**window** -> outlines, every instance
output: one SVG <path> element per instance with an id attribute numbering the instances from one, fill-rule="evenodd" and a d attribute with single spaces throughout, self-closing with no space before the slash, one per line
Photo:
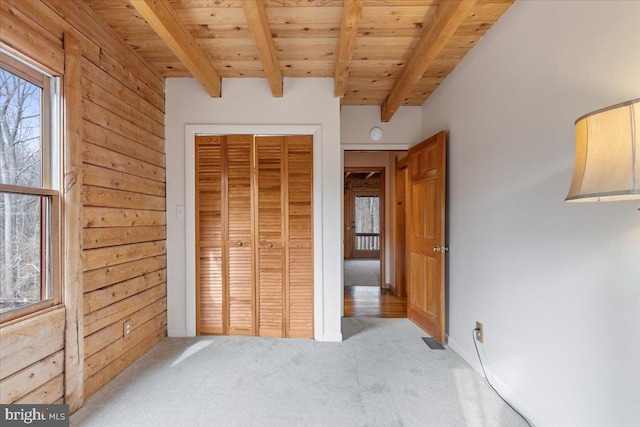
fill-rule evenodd
<path id="1" fill-rule="evenodd" d="M 60 303 L 58 256 L 59 250 L 59 198 L 58 187 L 59 157 L 52 128 L 58 80 L 0 51 L 0 286 L 0 322 L 8 321 Z"/>

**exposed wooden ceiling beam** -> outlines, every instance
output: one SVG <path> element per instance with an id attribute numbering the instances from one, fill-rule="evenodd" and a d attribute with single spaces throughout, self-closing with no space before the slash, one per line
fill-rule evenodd
<path id="1" fill-rule="evenodd" d="M 342 13 L 342 20 L 339 45 L 336 61 L 336 66 L 334 80 L 334 97 L 343 97 L 345 93 L 346 83 L 348 79 L 358 27 L 361 17 L 363 2 L 362 0 L 345 0 Z"/>
<path id="2" fill-rule="evenodd" d="M 397 79 L 382 105 L 381 112 L 381 118 L 382 122 L 388 122 L 402 104 L 445 45 L 462 22 L 468 15 L 475 3 L 475 0 L 441 0 L 432 22 L 427 26 Z"/>
<path id="3" fill-rule="evenodd" d="M 221 81 L 220 77 L 198 45 L 192 35 L 180 22 L 176 12 L 167 0 L 129 0 L 132 5 L 148 23 L 169 48 L 212 97 L 219 97 L 221 90 Z"/>
<path id="4" fill-rule="evenodd" d="M 274 97 L 283 97 L 283 79 L 275 46 L 272 38 L 268 20 L 263 0 L 243 0 L 242 2 L 244 13 L 251 31 L 257 44 L 258 51 L 264 71 Z"/>

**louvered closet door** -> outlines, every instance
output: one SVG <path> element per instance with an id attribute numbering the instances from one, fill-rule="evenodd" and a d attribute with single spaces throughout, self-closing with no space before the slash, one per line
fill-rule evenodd
<path id="1" fill-rule="evenodd" d="M 314 337 L 313 318 L 313 211 L 313 143 L 312 136 L 289 136 L 285 138 L 287 149 L 287 176 L 288 198 L 286 206 L 287 230 L 288 237 L 287 248 L 288 252 L 285 257 L 288 268 L 287 313 L 287 337 L 310 338 Z"/>
<path id="2" fill-rule="evenodd" d="M 258 336 L 281 337 L 285 336 L 285 289 L 283 285 L 285 277 L 284 264 L 284 181 L 283 167 L 284 137 L 257 137 L 256 141 L 258 220 L 258 266 L 257 270 L 258 280 Z"/>
<path id="3" fill-rule="evenodd" d="M 256 137 L 258 202 L 258 223 L 259 245 L 258 252 L 259 336 L 313 337 L 313 262 L 312 179 L 313 169 L 311 136 L 286 136 L 282 137 Z"/>
<path id="4" fill-rule="evenodd" d="M 237 135 L 233 136 L 200 136 L 196 137 L 197 311 L 197 334 L 247 334 L 276 337 L 313 337 L 313 265 L 312 180 L 313 170 L 312 136 L 260 137 Z"/>
<path id="5" fill-rule="evenodd" d="M 215 136 L 197 136 L 196 141 L 196 201 L 196 276 L 197 280 L 196 289 L 197 334 L 225 334 L 225 323 L 224 302 L 222 249 L 223 245 L 222 208 L 222 143 L 225 137 Z"/>
<path id="6" fill-rule="evenodd" d="M 229 315 L 227 333 L 231 335 L 254 335 L 253 320 L 253 294 L 254 290 L 253 273 L 253 233 L 252 218 L 253 204 L 251 194 L 252 166 L 251 162 L 253 139 L 253 135 L 231 135 L 227 137 L 226 152 L 226 159 L 227 183 L 223 188 L 227 193 L 226 197 L 228 210 L 223 221 L 227 229 L 226 253 L 227 259 L 222 261 L 228 265 L 226 280 L 228 284 L 227 302 Z"/>
<path id="7" fill-rule="evenodd" d="M 196 141 L 196 171 L 197 275 L 197 334 L 233 334 L 254 335 L 254 316 L 253 247 L 252 186 L 252 152 L 253 136 L 235 135 L 231 136 L 197 136 Z"/>

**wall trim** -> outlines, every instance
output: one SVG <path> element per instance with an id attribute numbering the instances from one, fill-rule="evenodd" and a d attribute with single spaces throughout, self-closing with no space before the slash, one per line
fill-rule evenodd
<path id="1" fill-rule="evenodd" d="M 223 135 L 242 134 L 265 135 L 313 135 L 313 211 L 314 233 L 314 336 L 317 341 L 342 341 L 341 334 L 324 334 L 324 281 L 323 238 L 322 191 L 322 125 L 278 125 L 242 124 L 238 125 L 220 124 L 186 124 L 184 140 L 185 160 L 185 211 L 186 240 L 185 261 L 186 275 L 185 279 L 186 289 L 185 299 L 186 327 L 186 336 L 196 336 L 196 330 L 195 245 L 195 173 L 195 135 Z"/>

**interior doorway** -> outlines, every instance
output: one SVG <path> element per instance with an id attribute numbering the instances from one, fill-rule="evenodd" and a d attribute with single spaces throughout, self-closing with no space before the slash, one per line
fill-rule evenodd
<path id="1" fill-rule="evenodd" d="M 358 316 L 377 317 L 407 317 L 406 298 L 395 294 L 395 239 L 394 235 L 395 225 L 395 165 L 398 157 L 406 157 L 407 151 L 345 151 L 344 164 L 344 313 L 346 317 Z"/>
<path id="2" fill-rule="evenodd" d="M 385 239 L 384 227 L 385 221 L 385 167 L 368 167 L 358 168 L 346 167 L 344 174 L 344 195 L 345 199 L 344 218 L 345 229 L 344 250 L 344 256 L 345 286 L 368 286 L 385 287 L 384 253 Z"/>

